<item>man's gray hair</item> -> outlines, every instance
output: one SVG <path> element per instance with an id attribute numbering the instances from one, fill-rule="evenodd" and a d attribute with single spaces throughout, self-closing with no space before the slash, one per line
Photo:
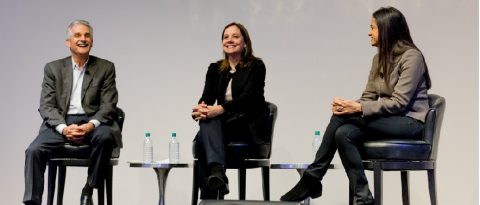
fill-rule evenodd
<path id="1" fill-rule="evenodd" d="M 89 22 L 85 20 L 76 20 L 72 22 L 71 22 L 67 28 L 66 34 L 67 34 L 66 40 L 67 39 L 68 41 L 72 35 L 71 31 L 72 27 L 79 24 L 84 25 L 88 27 L 90 32 L 90 34 L 93 38 L 93 29 Z"/>

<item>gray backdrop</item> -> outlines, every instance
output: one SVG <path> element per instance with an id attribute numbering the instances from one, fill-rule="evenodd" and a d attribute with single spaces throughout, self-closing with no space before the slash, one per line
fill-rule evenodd
<path id="1" fill-rule="evenodd" d="M 0 57 L 1 69 L 0 82 L 1 92 L 0 157 L 2 168 L 0 182 L 1 204 L 19 204 L 22 200 L 24 184 L 23 178 L 24 150 L 37 134 L 41 121 L 37 111 L 44 63 L 67 56 L 69 51 L 63 42 L 67 24 L 75 19 L 88 19 L 95 29 L 93 54 L 116 62 L 118 87 L 120 95 L 119 106 L 125 110 L 127 115 L 123 133 L 125 147 L 122 151 L 119 166 L 114 168 L 114 204 L 157 204 L 158 190 L 155 173 L 149 169 L 129 168 L 127 161 L 141 159 L 144 131 L 151 131 L 154 142 L 155 160 L 167 159 L 169 133 L 176 132 L 181 144 L 181 158 L 183 162 L 192 162 L 191 142 L 198 128 L 190 116 L 191 109 L 200 95 L 208 64 L 222 57 L 220 37 L 223 27 L 234 20 L 247 26 L 251 35 L 255 54 L 263 59 L 267 67 L 266 99 L 279 105 L 279 115 L 275 132 L 272 162 L 311 162 L 311 141 L 315 130 L 324 131 L 331 113 L 329 105 L 334 96 L 357 99 L 365 85 L 372 58 L 377 49 L 370 47 L 368 35 L 371 13 L 381 6 L 393 5 L 402 11 L 407 18 L 414 41 L 424 54 L 430 70 L 433 86 L 430 92 L 446 96 L 447 105 L 440 143 L 438 161 L 438 197 L 440 204 L 478 204 L 478 0 L 397 1 L 355 0 L 338 1 L 316 0 L 256 0 L 234 1 L 216 0 L 114 1 L 75 1 L 53 0 L 48 1 L 2 0 L 0 4 Z M 337 156 L 333 162 L 340 168 L 329 171 L 324 180 L 324 194 L 312 204 L 347 204 L 348 183 Z M 192 169 L 176 169 L 171 171 L 166 194 L 168 204 L 190 204 Z M 277 200 L 297 182 L 298 176 L 294 170 L 271 170 L 271 198 Z M 77 204 L 80 192 L 86 178 L 86 168 L 68 168 L 64 204 Z M 411 196 L 413 204 L 429 204 L 426 172 L 416 172 L 411 175 Z M 385 173 L 385 204 L 401 204 L 401 192 L 398 173 Z M 260 170 L 247 171 L 247 199 L 261 199 Z M 231 194 L 226 198 L 237 198 L 237 173 L 229 170 L 227 174 L 231 181 Z M 366 172 L 370 179 L 373 173 Z"/>

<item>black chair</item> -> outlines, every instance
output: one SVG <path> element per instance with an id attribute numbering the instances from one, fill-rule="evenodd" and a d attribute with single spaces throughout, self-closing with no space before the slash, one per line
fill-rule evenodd
<path id="1" fill-rule="evenodd" d="M 89 163 L 89 156 L 91 152 L 91 149 L 89 145 L 72 145 L 68 143 L 54 153 L 52 158 L 48 162 L 48 190 L 47 205 L 53 205 L 53 200 L 55 192 L 55 183 L 57 171 L 58 168 L 58 180 L 57 201 L 57 205 L 63 204 L 63 196 L 65 184 L 66 172 L 66 166 L 88 167 Z M 120 153 L 120 148 L 118 147 L 113 150 L 111 159 L 106 171 L 105 185 L 98 188 L 98 205 L 104 205 L 104 196 L 105 192 L 104 189 L 106 186 L 107 204 L 112 205 L 112 186 L 113 166 L 117 166 Z M 123 109 L 117 108 L 117 117 L 116 121 L 122 130 L 125 117 Z"/>
<path id="2" fill-rule="evenodd" d="M 269 112 L 267 117 L 268 131 L 267 129 L 268 137 L 264 144 L 254 144 L 235 142 L 229 143 L 226 147 L 226 162 L 225 169 L 238 169 L 239 197 L 240 200 L 245 200 L 246 180 L 246 169 L 257 168 L 262 168 L 262 179 L 264 201 L 269 201 L 270 199 L 269 181 L 270 177 L 269 173 L 270 171 L 270 160 L 274 128 L 277 115 L 277 107 L 274 103 L 267 102 Z M 196 205 L 198 202 L 199 178 L 198 163 L 195 150 L 196 146 L 194 140 L 193 145 L 194 164 L 193 162 L 193 180 L 192 201 L 192 205 Z"/>
<path id="3" fill-rule="evenodd" d="M 436 190 L 435 173 L 437 153 L 441 127 L 446 103 L 443 97 L 433 94 L 428 94 L 430 108 L 428 112 L 425 120 L 423 136 L 422 140 L 390 140 L 368 141 L 363 143 L 362 157 L 365 170 L 373 170 L 374 174 L 374 191 L 375 205 L 382 205 L 382 171 L 401 171 L 402 199 L 404 205 L 410 204 L 409 199 L 409 171 L 420 170 L 427 170 L 428 182 L 431 204 L 436 205 Z M 353 205 L 353 193 L 350 185 L 350 205 Z"/>

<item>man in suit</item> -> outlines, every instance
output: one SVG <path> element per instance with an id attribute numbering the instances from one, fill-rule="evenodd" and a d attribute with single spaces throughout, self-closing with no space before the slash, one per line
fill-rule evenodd
<path id="1" fill-rule="evenodd" d="M 110 160 L 113 148 L 117 146 L 122 147 L 120 128 L 115 120 L 118 97 L 115 80 L 115 68 L 113 63 L 106 60 L 89 55 L 93 42 L 93 30 L 88 21 L 80 20 L 75 20 L 67 27 L 67 38 L 64 42 L 71 52 L 71 56 L 45 64 L 39 111 L 43 121 L 38 135 L 25 151 L 25 190 L 23 202 L 28 205 L 41 205 L 44 183 L 44 174 L 47 162 L 51 157 L 52 153 L 66 143 L 77 144 L 89 144 L 92 148 L 86 184 L 82 190 L 80 200 L 80 205 L 91 205 L 93 188 L 98 188 L 105 176 L 104 171 Z"/>

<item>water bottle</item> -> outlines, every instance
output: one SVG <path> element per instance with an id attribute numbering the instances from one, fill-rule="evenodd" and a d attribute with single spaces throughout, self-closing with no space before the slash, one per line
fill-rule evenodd
<path id="1" fill-rule="evenodd" d="M 321 140 L 320 131 L 315 131 L 315 133 L 312 143 L 312 151 L 313 159 L 315 159 L 316 155 L 317 152 L 321 144 Z"/>
<path id="2" fill-rule="evenodd" d="M 153 160 L 153 146 L 152 141 L 150 137 L 150 133 L 148 132 L 146 132 L 145 135 L 143 151 L 143 162 L 146 163 L 151 163 Z"/>
<path id="3" fill-rule="evenodd" d="M 171 134 L 171 138 L 169 144 L 169 162 L 172 163 L 179 163 L 180 158 L 179 153 L 179 143 L 176 137 L 176 133 L 175 132 Z"/>

